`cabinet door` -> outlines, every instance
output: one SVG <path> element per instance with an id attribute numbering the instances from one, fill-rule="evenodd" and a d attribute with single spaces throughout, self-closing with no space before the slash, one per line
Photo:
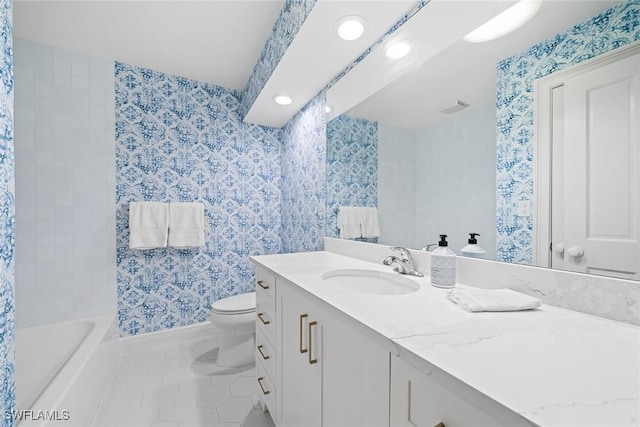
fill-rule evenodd
<path id="1" fill-rule="evenodd" d="M 283 426 L 296 427 L 310 427 L 321 426 L 322 406 L 322 351 L 323 329 L 322 323 L 317 317 L 312 305 L 298 292 L 289 286 L 284 281 L 278 286 L 281 291 L 282 321 L 282 338 L 281 343 L 282 377 L 282 407 L 281 418 Z"/>
<path id="2" fill-rule="evenodd" d="M 342 322 L 333 315 L 323 319 L 323 378 L 322 383 L 323 427 L 338 427 L 389 426 L 389 387 L 390 353 L 362 334 Z"/>
<path id="3" fill-rule="evenodd" d="M 469 427 L 532 426 L 528 421 L 494 401 L 452 378 L 443 379 L 445 374 L 434 372 L 430 375 L 426 375 L 398 358 L 393 356 L 391 364 L 391 408 L 390 425 L 394 427 Z"/>

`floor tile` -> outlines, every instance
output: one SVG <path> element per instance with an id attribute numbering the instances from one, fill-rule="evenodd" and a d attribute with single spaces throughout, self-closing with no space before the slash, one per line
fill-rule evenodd
<path id="1" fill-rule="evenodd" d="M 250 398 L 246 397 L 232 397 L 224 403 L 218 408 L 218 416 L 221 422 L 240 422 L 246 418 L 253 409 L 253 405 Z"/>
<path id="2" fill-rule="evenodd" d="M 191 340 L 174 341 L 170 333 L 165 337 L 155 338 L 151 341 L 127 342 L 112 378 L 106 387 L 99 407 L 94 417 L 93 427 L 274 427 L 269 415 L 258 408 L 258 386 L 255 380 L 255 366 L 245 366 L 238 368 L 222 367 L 215 364 L 219 334 L 211 339 L 200 336 Z"/>
<path id="3" fill-rule="evenodd" d="M 191 427 L 214 426 L 218 426 L 218 417 L 216 409 L 202 408 L 197 408 L 197 409 L 189 413 L 179 420 L 180 427 Z"/>

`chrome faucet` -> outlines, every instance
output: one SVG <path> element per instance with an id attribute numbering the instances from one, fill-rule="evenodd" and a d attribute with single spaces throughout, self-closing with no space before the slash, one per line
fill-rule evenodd
<path id="1" fill-rule="evenodd" d="M 434 247 L 438 246 L 438 243 L 431 243 L 422 247 L 420 250 L 425 251 L 431 251 L 431 248 Z"/>
<path id="2" fill-rule="evenodd" d="M 413 260 L 411 254 L 408 249 L 401 247 L 391 247 L 390 249 L 393 251 L 398 251 L 400 255 L 399 257 L 392 255 L 387 256 L 383 261 L 383 264 L 393 267 L 393 270 L 401 274 L 411 275 L 418 277 L 423 277 L 423 274 L 415 270 Z"/>

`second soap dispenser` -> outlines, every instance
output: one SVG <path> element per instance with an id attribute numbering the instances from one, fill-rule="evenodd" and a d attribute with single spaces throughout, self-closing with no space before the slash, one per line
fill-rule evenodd
<path id="1" fill-rule="evenodd" d="M 431 273 L 430 277 L 432 285 L 441 288 L 454 288 L 456 281 L 456 255 L 452 250 L 448 248 L 447 235 L 440 235 L 440 240 L 438 243 L 438 247 L 431 252 Z"/>
<path id="2" fill-rule="evenodd" d="M 470 237 L 468 240 L 468 244 L 461 249 L 461 255 L 469 257 L 478 258 L 485 258 L 485 250 L 478 245 L 476 237 L 477 236 L 481 235 L 477 233 L 470 233 Z"/>

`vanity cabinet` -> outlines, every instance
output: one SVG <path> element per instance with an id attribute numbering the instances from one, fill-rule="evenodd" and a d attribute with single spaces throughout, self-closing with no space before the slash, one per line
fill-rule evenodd
<path id="1" fill-rule="evenodd" d="M 336 313 L 329 310 L 296 286 L 281 279 L 278 284 L 281 305 L 282 339 L 279 355 L 282 361 L 281 380 L 281 426 L 388 426 L 389 406 L 389 383 L 390 353 L 337 318 Z"/>

